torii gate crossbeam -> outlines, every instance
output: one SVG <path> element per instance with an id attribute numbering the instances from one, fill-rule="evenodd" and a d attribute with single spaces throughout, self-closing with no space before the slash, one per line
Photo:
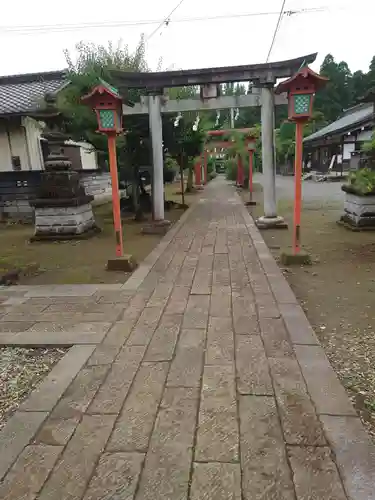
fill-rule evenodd
<path id="1" fill-rule="evenodd" d="M 180 113 L 190 111 L 211 111 L 217 109 L 224 110 L 222 109 L 241 108 L 261 106 L 261 97 L 260 92 L 255 92 L 251 94 L 236 96 L 222 96 L 204 101 L 200 99 L 195 99 L 191 98 L 187 99 L 170 100 L 161 96 L 160 113 Z M 147 96 L 142 96 L 140 102 L 131 107 L 123 104 L 123 112 L 124 116 L 145 114 L 149 114 L 149 100 Z M 279 94 L 275 96 L 275 105 L 287 105 L 287 98 L 286 94 Z"/>

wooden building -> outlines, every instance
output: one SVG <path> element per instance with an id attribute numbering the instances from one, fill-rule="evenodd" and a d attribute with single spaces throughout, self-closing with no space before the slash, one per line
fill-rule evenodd
<path id="1" fill-rule="evenodd" d="M 331 170 L 341 171 L 358 168 L 361 155 L 361 148 L 364 142 L 370 140 L 372 135 L 374 122 L 374 108 L 372 103 L 364 102 L 353 107 L 347 110 L 335 121 L 304 139 L 304 149 L 305 165 L 309 164 L 311 170 L 325 173 Z"/>
<path id="2" fill-rule="evenodd" d="M 0 77 L 0 173 L 16 171 L 40 171 L 44 169 L 44 161 L 47 154 L 47 145 L 43 135 L 43 123 L 33 118 L 34 114 L 44 105 L 44 97 L 47 93 L 52 94 L 59 94 L 69 83 L 66 72 L 62 71 L 49 72 Z M 96 153 L 90 143 L 66 141 L 65 153 L 72 162 L 74 170 L 98 170 Z"/>

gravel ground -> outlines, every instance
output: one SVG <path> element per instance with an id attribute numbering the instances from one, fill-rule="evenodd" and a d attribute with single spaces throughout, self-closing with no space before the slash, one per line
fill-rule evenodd
<path id="1" fill-rule="evenodd" d="M 52 368 L 62 357 L 65 353 L 67 349 L 45 348 L 21 348 L 8 347 L 0 349 L 0 429 L 4 426 L 6 421 L 42 379 L 49 373 Z"/>

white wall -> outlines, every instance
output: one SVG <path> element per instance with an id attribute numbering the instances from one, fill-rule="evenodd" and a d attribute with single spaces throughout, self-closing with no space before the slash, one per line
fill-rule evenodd
<path id="1" fill-rule="evenodd" d="M 351 157 L 351 152 L 355 150 L 355 143 L 344 143 L 343 148 L 343 160 L 349 160 Z"/>
<path id="2" fill-rule="evenodd" d="M 20 156 L 21 170 L 30 170 L 30 162 L 28 156 L 27 145 L 24 128 L 17 126 L 10 128 L 10 136 L 11 150 L 12 156 Z"/>
<path id="3" fill-rule="evenodd" d="M 0 171 L 13 171 L 12 167 L 11 156 L 20 156 L 21 170 L 44 170 L 44 165 L 40 141 L 43 130 L 39 122 L 29 117 L 23 117 L 21 123 L 15 120 L 11 121 L 0 120 Z M 80 143 L 75 143 L 72 141 L 65 141 L 69 144 L 75 144 L 80 146 L 80 152 L 82 169 L 87 170 L 94 170 L 98 168 L 97 155 L 93 149 L 92 145 L 84 142 Z M 7 131 L 7 126 L 9 131 L 9 137 Z"/>
<path id="4" fill-rule="evenodd" d="M 98 168 L 97 159 L 97 154 L 96 152 L 90 144 L 84 143 L 77 143 L 80 145 L 80 149 L 81 161 L 82 169 L 96 169 Z"/>
<path id="5" fill-rule="evenodd" d="M 22 123 L 25 128 L 27 140 L 28 150 L 30 161 L 30 170 L 43 170 L 44 166 L 41 147 L 40 143 L 40 139 L 42 132 L 42 128 L 39 123 L 35 120 L 29 117 L 25 117 L 22 119 Z"/>
<path id="6" fill-rule="evenodd" d="M 11 156 L 8 137 L 4 120 L 0 120 L 0 172 L 12 170 L 11 161 Z"/>
<path id="7" fill-rule="evenodd" d="M 65 145 L 79 146 L 80 150 L 81 168 L 84 170 L 93 170 L 98 169 L 97 154 L 91 143 L 86 142 L 82 141 L 78 142 L 72 140 L 65 141 Z"/>
<path id="8" fill-rule="evenodd" d="M 13 171 L 11 156 L 20 156 L 21 170 L 41 170 L 43 165 L 40 143 L 40 138 L 42 130 L 38 122 L 29 117 L 21 118 L 21 123 L 17 120 L 0 120 L 0 171 Z"/>
<path id="9" fill-rule="evenodd" d="M 361 131 L 357 136 L 357 141 L 366 141 L 371 140 L 373 131 L 371 130 L 364 130 L 366 131 Z"/>

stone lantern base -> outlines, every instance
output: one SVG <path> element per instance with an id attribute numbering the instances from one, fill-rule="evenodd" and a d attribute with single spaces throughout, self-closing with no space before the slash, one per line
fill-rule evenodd
<path id="1" fill-rule="evenodd" d="M 32 241 L 44 240 L 85 239 L 95 234 L 100 231 L 96 224 L 91 206 L 92 196 L 86 195 L 75 199 L 68 199 L 48 200 L 42 199 L 32 201 L 35 208 L 35 232 Z"/>

